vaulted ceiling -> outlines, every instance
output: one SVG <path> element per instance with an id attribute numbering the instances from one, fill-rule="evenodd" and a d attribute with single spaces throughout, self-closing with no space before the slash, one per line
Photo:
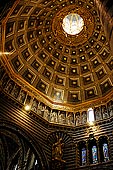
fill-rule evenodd
<path id="1" fill-rule="evenodd" d="M 16 81 L 21 82 L 31 89 L 32 93 L 36 93 L 44 97 L 52 103 L 74 106 L 78 104 L 82 104 L 88 101 L 92 102 L 96 99 L 102 98 L 111 92 L 113 80 L 112 76 L 113 74 L 113 58 L 110 53 L 109 43 L 107 41 L 99 18 L 98 13 L 93 0 L 23 0 L 17 0 L 2 23 L 2 45 L 1 49 L 4 54 L 2 58 L 11 75 Z M 82 31 L 76 35 L 67 34 L 63 29 L 62 25 L 64 17 L 71 13 L 79 14 L 83 18 L 84 24 Z"/>

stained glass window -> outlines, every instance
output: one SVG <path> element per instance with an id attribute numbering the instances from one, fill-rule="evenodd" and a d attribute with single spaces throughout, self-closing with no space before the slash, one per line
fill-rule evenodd
<path id="1" fill-rule="evenodd" d="M 107 143 L 104 143 L 103 146 L 103 150 L 104 160 L 105 162 L 109 160 L 108 147 Z"/>
<path id="2" fill-rule="evenodd" d="M 86 163 L 86 149 L 84 147 L 82 150 L 82 165 L 85 165 Z"/>
<path id="3" fill-rule="evenodd" d="M 98 159 L 97 158 L 97 148 L 98 147 L 94 146 L 92 148 L 92 157 L 93 163 L 97 163 Z"/>

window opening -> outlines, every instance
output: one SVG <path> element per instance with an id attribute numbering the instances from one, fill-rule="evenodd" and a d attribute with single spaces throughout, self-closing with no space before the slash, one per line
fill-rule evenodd
<path id="1" fill-rule="evenodd" d="M 37 159 L 35 162 L 35 165 L 39 164 L 38 163 Z"/>
<path id="2" fill-rule="evenodd" d="M 88 122 L 90 122 L 90 123 L 94 121 L 94 110 L 91 108 L 89 108 L 88 111 Z"/>
<path id="3" fill-rule="evenodd" d="M 18 169 L 18 165 L 16 164 L 14 168 L 14 170 L 17 170 Z"/>
<path id="4" fill-rule="evenodd" d="M 80 33 L 83 29 L 84 23 L 83 18 L 79 15 L 75 13 L 72 13 L 70 14 L 64 17 L 66 18 L 63 19 L 63 23 L 62 26 L 65 32 L 70 35 L 75 35 Z"/>

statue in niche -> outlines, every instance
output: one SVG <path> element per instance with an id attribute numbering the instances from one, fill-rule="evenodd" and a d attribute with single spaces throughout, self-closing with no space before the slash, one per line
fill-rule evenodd
<path id="1" fill-rule="evenodd" d="M 47 120 L 49 119 L 49 113 L 50 115 L 48 108 L 47 110 L 47 106 L 44 111 L 44 113 L 43 117 Z"/>
<path id="2" fill-rule="evenodd" d="M 109 117 L 109 115 L 105 105 L 102 105 L 102 106 L 101 110 L 102 108 L 101 112 L 102 110 L 103 119 L 105 119 Z"/>
<path id="3" fill-rule="evenodd" d="M 24 92 L 22 89 L 18 97 L 18 101 L 22 103 L 24 103 L 26 96 L 25 90 Z"/>
<path id="4" fill-rule="evenodd" d="M 64 124 L 65 122 L 65 113 L 63 113 L 59 111 L 58 116 L 58 121 L 60 124 Z"/>
<path id="5" fill-rule="evenodd" d="M 57 140 L 57 142 L 52 145 L 52 160 L 56 160 L 62 162 L 66 162 L 62 159 L 63 155 L 63 148 L 64 144 L 62 138 L 59 138 L 57 134 L 56 136 Z"/>
<path id="6" fill-rule="evenodd" d="M 6 92 L 11 93 L 12 89 L 13 91 L 14 83 L 11 81 L 9 81 L 5 89 Z"/>
<path id="7" fill-rule="evenodd" d="M 96 107 L 94 110 L 96 120 L 100 120 L 101 118 L 101 111 L 100 107 Z"/>
<path id="8" fill-rule="evenodd" d="M 62 113 L 63 124 L 67 123 L 66 122 L 66 113 Z"/>
<path id="9" fill-rule="evenodd" d="M 45 104 L 44 106 L 43 104 L 41 112 L 42 117 L 44 117 L 45 108 Z"/>
<path id="10" fill-rule="evenodd" d="M 6 86 L 9 79 L 9 76 L 7 74 L 3 77 L 2 82 L 2 87 L 5 88 L 5 86 Z"/>
<path id="11" fill-rule="evenodd" d="M 48 109 L 48 121 L 51 122 L 51 113 L 52 111 L 49 107 Z"/>
<path id="12" fill-rule="evenodd" d="M 44 107 L 40 102 L 38 105 L 37 113 L 41 116 L 43 117 L 45 108 Z"/>
<path id="13" fill-rule="evenodd" d="M 67 124 L 70 125 L 74 125 L 74 117 L 73 113 L 68 113 L 67 116 Z"/>
<path id="14" fill-rule="evenodd" d="M 112 115 L 113 117 L 113 105 L 112 101 L 109 101 L 107 108 L 108 106 L 108 112 L 111 118 Z"/>
<path id="15" fill-rule="evenodd" d="M 88 112 L 84 111 L 82 113 L 82 124 L 85 124 L 87 121 L 87 113 Z"/>
<path id="16" fill-rule="evenodd" d="M 53 111 L 53 113 L 52 111 L 50 117 L 51 121 L 52 122 L 57 123 L 58 121 L 57 112 Z"/>
<path id="17" fill-rule="evenodd" d="M 38 107 L 36 99 L 34 99 L 32 104 L 31 109 L 32 111 L 37 112 L 37 107 Z"/>
<path id="18" fill-rule="evenodd" d="M 81 122 L 80 117 L 80 113 L 76 113 L 76 126 L 80 125 Z"/>
<path id="19" fill-rule="evenodd" d="M 16 85 L 12 91 L 11 93 L 13 97 L 17 98 L 19 94 L 20 89 L 19 86 Z"/>
<path id="20" fill-rule="evenodd" d="M 58 117 L 58 123 L 62 124 L 63 123 L 62 114 L 62 112 L 61 114 L 59 110 Z"/>

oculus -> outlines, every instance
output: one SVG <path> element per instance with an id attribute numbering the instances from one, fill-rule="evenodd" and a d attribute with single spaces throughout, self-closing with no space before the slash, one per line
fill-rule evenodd
<path id="1" fill-rule="evenodd" d="M 68 34 L 72 35 L 76 35 L 80 33 L 83 29 L 84 23 L 83 18 L 79 15 L 75 13 L 69 13 L 71 14 L 67 15 L 64 17 L 62 26 L 64 31 Z"/>
<path id="2" fill-rule="evenodd" d="M 73 46 L 78 46 L 82 44 L 83 44 L 88 41 L 88 40 L 92 35 L 94 31 L 95 21 L 94 23 L 94 18 L 92 14 L 90 11 L 83 7 L 82 7 L 75 5 L 69 5 L 68 7 L 64 7 L 64 8 L 54 15 L 54 17 L 52 21 L 52 30 L 54 34 L 55 38 L 57 38 L 58 41 L 66 46 L 66 45 Z M 65 52 L 68 53 L 68 51 Z M 81 50 L 80 52 L 82 52 Z"/>

